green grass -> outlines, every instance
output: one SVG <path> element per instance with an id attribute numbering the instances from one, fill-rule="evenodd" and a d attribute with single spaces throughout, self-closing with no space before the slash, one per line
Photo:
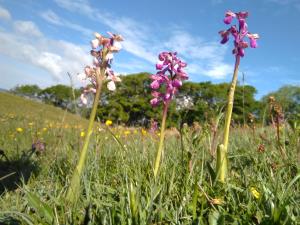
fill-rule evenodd
<path id="1" fill-rule="evenodd" d="M 157 180 L 154 181 L 152 167 L 159 138 L 155 135 L 142 135 L 139 129 L 130 128 L 130 134 L 124 134 L 125 128 L 113 128 L 112 130 L 121 144 L 101 125 L 97 124 L 90 146 L 87 167 L 82 180 L 83 191 L 75 207 L 68 206 L 64 198 L 83 140 L 79 133 L 86 127 L 87 121 L 56 108 L 7 94 L 0 93 L 0 147 L 8 158 L 9 162 L 3 156 L 0 160 L 0 224 L 212 224 L 300 224 L 300 187 L 299 150 L 299 133 L 287 128 L 283 129 L 286 157 L 283 156 L 276 143 L 275 131 L 271 128 L 259 128 L 254 135 L 249 128 L 234 128 L 230 138 L 229 167 L 229 180 L 225 185 L 215 182 L 216 175 L 214 171 L 216 160 L 210 155 L 211 135 L 209 127 L 205 124 L 199 129 L 185 128 L 181 138 L 174 135 L 167 136 L 165 151 Z M 41 155 L 31 154 L 31 145 L 36 139 L 46 143 L 46 150 Z M 258 152 L 258 144 L 264 144 L 265 152 Z M 17 127 L 24 129 L 21 133 L 16 131 Z M 254 196 L 253 189 L 258 192 L 259 196 Z"/>

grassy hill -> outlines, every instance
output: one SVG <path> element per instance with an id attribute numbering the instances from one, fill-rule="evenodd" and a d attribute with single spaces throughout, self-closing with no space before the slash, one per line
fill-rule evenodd
<path id="1" fill-rule="evenodd" d="M 73 124 L 77 124 L 86 125 L 87 120 L 80 117 L 80 116 L 72 114 L 66 111 L 56 107 L 42 103 L 38 102 L 8 93 L 0 92 L 0 117 L 10 117 L 25 118 L 29 121 L 37 121 L 41 122 L 42 121 L 60 122 L 68 124 L 68 123 Z"/>

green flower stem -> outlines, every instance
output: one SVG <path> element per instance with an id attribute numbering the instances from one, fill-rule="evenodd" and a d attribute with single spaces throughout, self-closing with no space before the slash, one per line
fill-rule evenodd
<path id="1" fill-rule="evenodd" d="M 154 167 L 154 177 L 156 178 L 159 168 L 161 157 L 161 156 L 163 152 L 163 148 L 165 133 L 165 127 L 167 115 L 168 107 L 168 103 L 165 105 L 164 106 L 162 118 L 162 122 L 160 136 L 160 140 L 159 145 L 156 156 Z"/>
<path id="2" fill-rule="evenodd" d="M 227 108 L 225 120 L 224 134 L 223 138 L 223 142 L 222 144 L 218 146 L 217 153 L 217 169 L 218 179 L 219 181 L 224 183 L 227 175 L 227 155 L 228 149 L 229 135 L 233 106 L 235 89 L 237 81 L 239 64 L 240 64 L 240 56 L 236 56 L 236 58 L 234 72 L 228 96 Z"/>
<path id="3" fill-rule="evenodd" d="M 76 202 L 79 196 L 80 188 L 80 179 L 83 172 L 87 155 L 90 138 L 93 131 L 93 128 L 96 114 L 97 108 L 99 102 L 104 74 L 104 69 L 101 69 L 97 74 L 96 79 L 97 77 L 97 88 L 93 104 L 92 110 L 90 116 L 87 133 L 84 142 L 80 155 L 80 157 L 77 165 L 73 173 L 73 174 L 70 185 L 67 192 L 66 199 L 68 202 L 72 203 Z"/>

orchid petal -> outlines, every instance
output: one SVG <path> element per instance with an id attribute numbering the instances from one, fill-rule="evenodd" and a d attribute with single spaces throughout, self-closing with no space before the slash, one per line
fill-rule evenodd
<path id="1" fill-rule="evenodd" d="M 113 59 L 113 54 L 111 53 L 107 53 L 106 58 L 104 58 L 108 61 Z"/>
<path id="2" fill-rule="evenodd" d="M 93 49 L 97 49 L 95 48 L 99 47 L 100 43 L 98 39 L 95 39 L 91 41 L 91 45 Z"/>
<path id="3" fill-rule="evenodd" d="M 226 16 L 223 21 L 225 24 L 230 24 L 232 21 L 233 17 L 231 16 Z"/>
<path id="4" fill-rule="evenodd" d="M 250 38 L 250 47 L 253 48 L 257 48 L 258 46 L 256 39 L 252 38 Z"/>
<path id="5" fill-rule="evenodd" d="M 163 65 L 158 63 L 156 65 L 156 69 L 159 70 L 163 69 Z"/>
<path id="6" fill-rule="evenodd" d="M 81 94 L 80 98 L 82 103 L 85 105 L 87 105 L 87 99 L 85 95 L 83 94 Z"/>
<path id="7" fill-rule="evenodd" d="M 152 106 L 153 107 L 159 106 L 158 105 L 160 101 L 159 102 L 158 98 L 154 98 L 150 100 L 150 103 Z"/>
<path id="8" fill-rule="evenodd" d="M 150 85 L 151 88 L 154 89 L 158 89 L 160 86 L 160 82 L 159 84 L 158 80 L 154 80 Z"/>
<path id="9" fill-rule="evenodd" d="M 109 81 L 107 85 L 108 90 L 113 91 L 117 90 L 116 89 L 116 86 L 114 81 Z"/>

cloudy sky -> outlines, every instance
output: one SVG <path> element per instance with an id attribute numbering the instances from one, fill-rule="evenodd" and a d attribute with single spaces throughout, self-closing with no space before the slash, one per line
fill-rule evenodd
<path id="1" fill-rule="evenodd" d="M 233 11 L 249 11 L 250 15 L 247 21 L 250 33 L 260 33 L 259 48 L 246 50 L 246 56 L 241 60 L 240 72 L 244 73 L 245 83 L 255 86 L 258 91 L 257 98 L 286 84 L 300 85 L 300 47 L 299 43 L 300 31 L 300 0 L 209 0 L 205 1 L 197 0 L 117 0 L 113 1 L 93 0 L 0 0 L 0 88 L 8 89 L 20 84 L 37 84 L 42 87 L 53 85 L 60 83 L 69 84 L 67 71 L 74 75 L 82 72 L 84 66 L 90 64 L 92 60 L 89 54 L 90 48 L 89 43 L 95 31 L 104 34 L 108 31 L 121 34 L 125 39 L 122 52 L 115 56 L 113 67 L 117 73 L 124 74 L 146 71 L 154 73 L 158 53 L 163 50 L 176 51 L 188 64 L 188 71 L 192 81 L 210 81 L 217 83 L 231 80 L 233 68 L 234 57 L 231 53 L 232 47 L 232 41 L 225 46 L 221 46 L 218 31 L 227 28 L 222 21 L 225 13 L 229 8 Z"/>

